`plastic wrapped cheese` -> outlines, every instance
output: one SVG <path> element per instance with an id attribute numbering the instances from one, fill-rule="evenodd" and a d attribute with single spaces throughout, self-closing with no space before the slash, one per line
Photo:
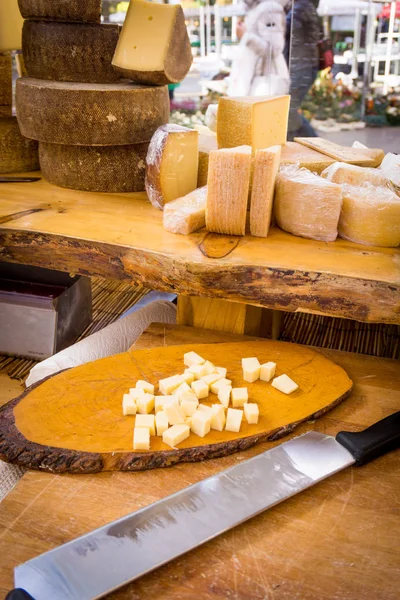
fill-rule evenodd
<path id="1" fill-rule="evenodd" d="M 385 156 L 380 166 L 380 170 L 382 171 L 384 176 L 388 179 L 397 190 L 400 190 L 400 156 L 392 153 L 385 154 Z"/>
<path id="2" fill-rule="evenodd" d="M 207 192 L 207 185 L 193 191 L 185 196 L 165 205 L 163 216 L 163 225 L 165 230 L 178 234 L 187 235 L 205 226 L 205 212 Z"/>
<path id="3" fill-rule="evenodd" d="M 302 168 L 297 168 L 293 165 L 281 169 L 276 182 L 274 204 L 277 223 L 283 230 L 298 236 L 325 241 L 334 241 L 338 233 L 337 229 L 342 202 L 342 190 L 340 185 L 331 182 Z"/>
<path id="4" fill-rule="evenodd" d="M 362 185 L 367 182 L 376 186 L 386 186 L 387 180 L 383 172 L 378 169 L 361 167 L 341 162 L 335 162 L 321 173 L 321 176 L 334 183 L 342 184 L 343 183 L 351 185 Z"/>
<path id="5" fill-rule="evenodd" d="M 362 244 L 387 247 L 396 247 L 400 245 L 400 199 L 391 189 L 384 187 L 376 187 L 369 184 L 362 186 L 355 186 L 343 185 L 343 204 L 339 224 L 339 233 L 340 237 Z"/>

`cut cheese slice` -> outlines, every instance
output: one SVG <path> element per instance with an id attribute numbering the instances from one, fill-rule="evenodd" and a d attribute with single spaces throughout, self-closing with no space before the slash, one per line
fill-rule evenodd
<path id="1" fill-rule="evenodd" d="M 288 232 L 298 236 L 325 241 L 334 241 L 337 236 L 337 229 L 342 202 L 342 191 L 339 185 L 330 182 L 304 169 L 297 169 L 293 167 L 287 167 L 278 174 L 274 202 L 276 219 L 279 227 Z"/>
<path id="2" fill-rule="evenodd" d="M 250 211 L 250 231 L 251 235 L 261 237 L 267 237 L 270 227 L 274 194 L 276 178 L 279 170 L 281 151 L 281 146 L 275 146 L 265 149 L 257 150 L 254 163 Z"/>
<path id="3" fill-rule="evenodd" d="M 339 233 L 340 237 L 363 244 L 386 247 L 396 247 L 400 245 L 400 198 L 388 188 L 380 187 L 375 187 L 368 185 L 361 187 L 343 185 L 343 204 L 339 224 Z"/>
<path id="4" fill-rule="evenodd" d="M 11 54 L 0 55 L 0 107 L 9 107 L 9 117 L 12 113 L 12 57 Z"/>
<path id="5" fill-rule="evenodd" d="M 87 22 L 100 23 L 101 16 L 102 0 L 18 0 L 19 8 L 24 19 L 49 20 L 57 20 L 67 22 Z"/>
<path id="6" fill-rule="evenodd" d="M 120 37 L 112 63 L 117 72 L 122 76 L 136 82 L 151 85 L 162 85 L 181 82 L 190 69 L 193 59 L 183 11 L 180 5 L 159 4 L 140 0 L 136 0 L 130 3 Z"/>
<path id="7" fill-rule="evenodd" d="M 0 118 L 0 174 L 34 171 L 39 169 L 38 143 L 23 136 L 20 131 L 16 117 Z"/>
<path id="8" fill-rule="evenodd" d="M 329 157 L 317 151 L 296 142 L 287 142 L 282 146 L 281 157 L 281 165 L 286 165 L 293 164 L 307 169 L 315 173 L 320 174 L 325 169 L 335 162 L 335 159 Z"/>
<path id="9" fill-rule="evenodd" d="M 209 171 L 207 191 L 206 216 L 206 226 L 209 231 L 219 233 L 234 235 L 245 235 L 247 207 L 250 186 L 251 168 L 252 162 L 251 149 L 248 145 L 230 150 L 221 150 L 210 153 Z"/>
<path id="10" fill-rule="evenodd" d="M 243 145 L 249 145 L 255 150 L 286 143 L 290 96 L 268 96 L 263 97 L 223 97 L 219 99 L 217 129 L 218 148 L 230 148 Z"/>
<path id="11" fill-rule="evenodd" d="M 147 156 L 146 191 L 153 206 L 162 209 L 165 204 L 184 196 L 196 189 L 197 185 L 198 159 L 198 132 L 173 124 L 168 124 L 158 128 L 151 140 Z"/>
<path id="12" fill-rule="evenodd" d="M 158 127 L 169 120 L 169 101 L 167 87 L 158 87 L 140 86 L 125 82 L 104 84 L 47 81 L 28 77 L 17 79 L 17 88 L 16 103 L 18 119 L 22 134 L 29 138 L 44 142 L 71 145 L 96 146 L 108 146 L 138 144 L 149 141 Z"/>
<path id="13" fill-rule="evenodd" d="M 21 49 L 22 45 L 22 32 L 23 20 L 20 13 L 17 0 L 0 0 L 0 53 L 8 51 Z"/>
<path id="14" fill-rule="evenodd" d="M 379 166 L 384 156 L 383 150 L 377 149 L 361 149 L 353 147 L 346 147 L 325 139 L 317 137 L 295 137 L 294 141 L 308 147 L 316 150 L 338 161 L 346 162 L 361 166 L 370 167 L 374 167 Z"/>
<path id="15" fill-rule="evenodd" d="M 92 83 L 112 83 L 117 81 L 119 77 L 112 67 L 111 62 L 118 40 L 120 28 L 115 24 L 84 24 L 37 21 L 24 21 L 22 36 L 22 47 L 25 65 L 28 75 L 34 78 L 59 81 L 70 81 Z"/>
<path id="16" fill-rule="evenodd" d="M 208 133 L 204 133 L 204 127 L 199 133 L 199 157 L 198 176 L 197 187 L 201 187 L 206 185 L 208 180 L 208 176 L 209 158 L 210 152 L 218 150 L 217 138 L 216 133 L 211 131 Z"/>
<path id="17" fill-rule="evenodd" d="M 360 186 L 367 182 L 375 186 L 382 186 L 386 184 L 387 180 L 383 172 L 378 169 L 362 167 L 341 162 L 335 162 L 321 173 L 321 176 L 334 183 L 342 184 L 343 183 L 351 185 Z"/>
<path id="18" fill-rule="evenodd" d="M 205 226 L 205 214 L 207 191 L 207 186 L 196 189 L 185 196 L 169 203 L 164 206 L 163 219 L 163 223 L 164 229 L 172 233 L 184 235 L 188 235 L 193 232 L 197 231 Z"/>

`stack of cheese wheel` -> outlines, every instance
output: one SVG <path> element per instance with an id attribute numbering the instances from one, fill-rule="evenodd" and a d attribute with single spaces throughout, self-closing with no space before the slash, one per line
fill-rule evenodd
<path id="1" fill-rule="evenodd" d="M 12 82 L 13 60 L 12 52 L 21 49 L 22 18 L 19 12 L 17 0 L 1 0 L 0 5 L 0 174 L 37 170 L 39 168 L 38 153 L 38 143 L 22 136 L 13 109 L 13 101 Z"/>
<path id="2" fill-rule="evenodd" d="M 146 35 L 147 18 L 142 14 L 140 23 L 136 22 L 139 31 L 130 31 L 128 19 L 121 32 L 118 25 L 101 23 L 101 0 L 65 0 L 58 2 L 51 0 L 18 0 L 21 13 L 25 20 L 23 28 L 22 45 L 28 77 L 17 80 L 17 116 L 22 133 L 29 138 L 39 141 L 40 164 L 44 177 L 53 184 L 79 190 L 109 192 L 128 192 L 144 190 L 145 160 L 150 139 L 158 127 L 168 122 L 169 114 L 169 99 L 166 78 L 146 76 L 147 69 L 152 70 L 151 56 L 159 53 L 157 31 L 147 42 L 151 46 L 150 55 L 140 67 L 141 73 L 137 74 L 134 69 L 126 75 L 112 64 L 120 33 L 131 47 L 141 46 L 141 35 Z M 164 19 L 159 24 L 162 32 L 169 29 Z"/>

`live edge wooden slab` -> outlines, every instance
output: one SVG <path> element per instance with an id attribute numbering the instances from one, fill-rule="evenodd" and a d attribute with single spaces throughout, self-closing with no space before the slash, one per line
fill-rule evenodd
<path id="1" fill-rule="evenodd" d="M 139 282 L 151 288 L 170 291 L 183 295 L 216 298 L 285 311 L 308 311 L 367 322 L 400 323 L 400 250 L 362 246 L 343 240 L 330 243 L 319 242 L 296 237 L 275 228 L 267 238 L 220 236 L 209 236 L 204 230 L 188 236 L 173 235 L 162 228 L 162 213 L 151 206 L 145 194 L 108 194 L 77 192 L 59 188 L 43 180 L 33 183 L 0 184 L 0 260 L 36 265 L 70 272 Z"/>
<path id="2" fill-rule="evenodd" d="M 226 455 L 264 441 L 277 439 L 290 432 L 303 421 L 318 417 L 336 405 L 350 393 L 352 382 L 343 369 L 317 352 L 304 346 L 269 340 L 233 343 L 184 345 L 133 351 L 109 357 L 60 373 L 29 389 L 21 396 L 0 409 L 0 458 L 26 467 L 56 472 L 90 473 L 105 470 L 131 471 L 170 466 L 179 462 L 192 462 Z M 123 416 L 121 408 L 122 397 L 140 378 L 155 384 L 161 379 L 184 371 L 183 354 L 191 350 L 195 351 L 216 365 L 225 366 L 234 387 L 248 386 L 249 400 L 258 403 L 260 415 L 258 425 L 249 425 L 244 419 L 239 433 L 212 431 L 204 439 L 192 434 L 174 450 L 164 443 L 161 437 L 152 437 L 150 451 L 133 452 L 132 443 L 135 417 Z M 299 385 L 299 389 L 290 395 L 281 393 L 265 382 L 246 383 L 242 377 L 241 358 L 257 356 L 261 363 L 272 361 L 277 363 L 276 375 L 286 373 Z M 218 403 L 217 395 L 211 394 L 204 404 Z"/>

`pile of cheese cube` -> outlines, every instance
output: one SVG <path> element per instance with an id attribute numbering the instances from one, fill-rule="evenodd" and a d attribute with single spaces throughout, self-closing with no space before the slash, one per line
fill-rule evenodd
<path id="1" fill-rule="evenodd" d="M 226 378 L 227 368 L 214 366 L 210 361 L 204 359 L 192 350 L 184 355 L 185 372 L 180 375 L 175 375 L 159 381 L 158 385 L 160 395 L 155 395 L 155 386 L 145 381 L 138 381 L 135 388 L 131 388 L 128 394 L 124 394 L 122 406 L 124 415 L 136 415 L 133 439 L 133 450 L 148 450 L 150 446 L 150 436 L 162 436 L 163 442 L 173 448 L 189 437 L 191 432 L 200 437 L 206 436 L 211 430 L 236 432 L 240 431 L 243 415 L 249 424 L 258 424 L 259 410 L 257 404 L 248 402 L 248 391 L 246 387 L 232 388 L 232 381 Z M 260 364 L 257 358 L 242 358 L 243 378 L 250 383 L 259 379 L 269 382 L 275 373 L 275 363 Z M 273 380 L 272 385 L 281 391 L 289 393 L 298 387 L 285 374 Z M 218 397 L 219 403 L 211 406 L 201 404 L 200 400 L 208 398 L 210 391 Z M 290 391 L 287 382 L 281 379 L 286 377 L 290 384 Z M 231 401 L 232 408 L 228 407 Z"/>

